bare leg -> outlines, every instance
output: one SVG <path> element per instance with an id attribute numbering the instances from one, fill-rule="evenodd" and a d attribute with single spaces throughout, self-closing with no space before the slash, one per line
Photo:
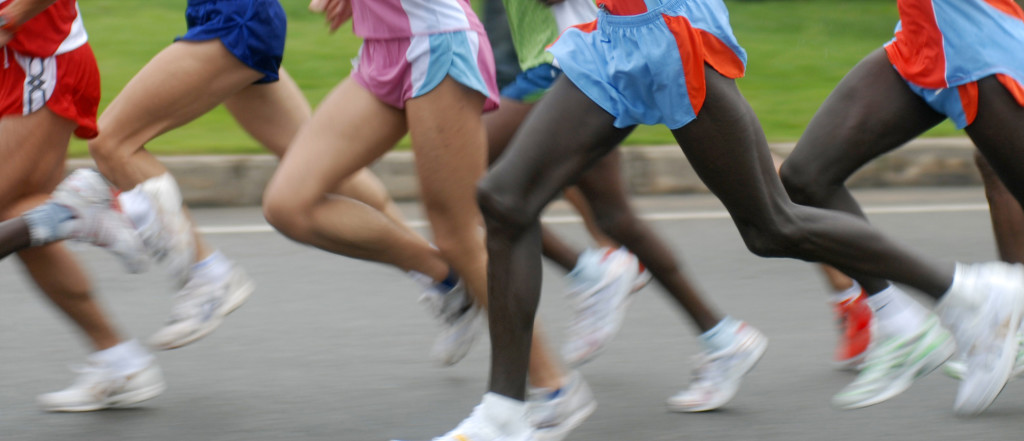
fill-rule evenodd
<path id="1" fill-rule="evenodd" d="M 346 79 L 325 98 L 310 120 L 297 134 L 268 186 L 264 198 L 264 212 L 269 222 L 289 238 L 338 254 L 390 264 L 406 271 L 414 270 L 442 281 L 450 269 L 439 252 L 374 208 L 348 197 L 326 197 L 328 192 L 393 147 L 406 131 L 405 117 L 403 113 L 382 103 L 351 79 Z"/>
<path id="2" fill-rule="evenodd" d="M 588 99 L 563 77 L 552 87 L 547 96 L 527 118 L 523 126 L 513 139 L 508 152 L 500 158 L 480 184 L 479 204 L 485 215 L 489 264 L 488 294 L 491 304 L 489 311 L 492 350 L 490 391 L 519 400 L 524 398 L 533 324 L 540 293 L 541 268 L 540 261 L 540 212 L 568 183 L 575 182 L 586 168 L 617 145 L 631 130 L 612 127 L 613 118 Z M 570 124 L 577 130 L 565 131 L 566 124 Z M 559 161 L 549 161 L 550 157 L 565 158 Z"/>
<path id="3" fill-rule="evenodd" d="M 483 222 L 475 198 L 476 183 L 483 174 L 487 161 L 485 152 L 478 147 L 487 142 L 485 129 L 479 117 L 484 97 L 447 77 L 436 89 L 421 97 L 408 101 L 406 112 L 416 158 L 426 214 L 433 229 L 435 242 L 445 259 L 467 283 L 469 290 L 482 305 L 487 305 L 487 254 L 481 226 Z M 534 386 L 556 388 L 561 386 L 563 373 L 545 346 L 538 327 L 535 333 L 530 365 L 531 381 Z M 442 114 L 435 109 L 447 109 Z"/>
<path id="4" fill-rule="evenodd" d="M 45 200 L 63 176 L 65 152 L 75 124 L 45 108 L 26 116 L 0 119 L 0 157 L 5 159 L 0 165 L 0 200 L 5 226 L 13 226 L 16 234 L 23 223 L 11 219 Z M 85 335 L 94 349 L 101 350 L 117 345 L 120 339 L 92 297 L 89 282 L 82 269 L 63 245 L 58 243 L 36 248 L 25 248 L 18 253 L 30 275 L 45 294 Z M 27 239 L 27 227 L 24 235 L 15 239 L 16 244 Z"/>
<path id="5" fill-rule="evenodd" d="M 636 255 L 652 274 L 666 289 L 672 298 L 689 314 L 700 333 L 708 331 L 721 321 L 722 316 L 713 310 L 701 297 L 698 291 L 684 275 L 681 269 L 681 264 L 648 225 L 638 218 L 630 204 L 621 175 L 620 154 L 616 150 L 602 159 L 580 179 L 578 186 L 594 211 L 595 221 L 600 230 L 608 232 L 612 239 L 620 243 Z"/>
<path id="6" fill-rule="evenodd" d="M 861 218 L 840 212 L 797 205 L 790 201 L 774 169 L 764 136 L 757 119 L 733 82 L 706 66 L 707 98 L 700 115 L 691 123 L 673 132 L 700 177 L 725 205 L 749 248 L 756 254 L 766 257 L 791 257 L 830 264 L 848 274 L 867 274 L 883 280 L 892 280 L 910 285 L 935 298 L 945 293 L 952 281 L 953 267 L 951 263 L 943 265 L 930 262 L 922 256 L 912 253 L 872 228 Z"/>
<path id="7" fill-rule="evenodd" d="M 225 106 L 245 130 L 266 148 L 279 157 L 284 155 L 289 145 L 301 127 L 311 116 L 311 110 L 308 102 L 298 86 L 283 67 L 279 72 L 279 82 L 249 85 L 226 100 Z M 378 178 L 368 168 L 364 168 L 338 186 L 332 193 L 343 195 L 365 203 L 387 215 L 399 226 L 406 226 L 401 213 Z"/>
<path id="8" fill-rule="evenodd" d="M 566 188 L 564 192 L 564 197 L 576 210 L 580 215 L 589 234 L 595 242 L 598 247 L 617 248 L 620 244 L 606 234 L 599 225 L 591 206 L 579 188 L 574 186 Z M 614 150 L 609 156 L 615 156 L 614 162 L 616 167 L 614 173 L 621 174 L 621 169 L 618 168 L 620 163 L 618 150 Z M 621 176 L 616 176 L 615 179 L 621 183 Z"/>
<path id="9" fill-rule="evenodd" d="M 506 98 L 501 98 L 501 105 L 498 110 L 485 114 L 483 120 L 486 129 L 489 152 L 489 163 L 494 163 L 504 151 L 515 133 L 534 105 Z M 544 255 L 560 266 L 567 272 L 571 271 L 575 266 L 580 250 L 569 245 L 547 228 L 542 227 L 542 246 Z"/>
<path id="10" fill-rule="evenodd" d="M 870 54 L 849 72 L 818 110 L 795 149 L 782 166 L 781 175 L 787 190 L 796 203 L 839 210 L 864 218 L 863 212 L 844 185 L 847 178 L 860 167 L 872 159 L 896 148 L 941 121 L 943 117 L 932 110 L 918 97 L 912 93 L 890 64 L 883 50 L 879 49 Z M 889 285 L 886 281 L 852 274 L 871 293 L 877 292 Z M 871 84 L 871 88 L 863 88 L 863 84 Z"/>
<path id="11" fill-rule="evenodd" d="M 263 75 L 238 61 L 217 39 L 200 42 L 175 42 L 156 55 L 126 86 L 110 104 L 99 118 L 100 135 L 89 143 L 90 151 L 101 173 L 123 190 L 129 190 L 145 180 L 164 174 L 167 170 L 156 157 L 143 148 L 145 143 L 161 134 L 185 124 L 206 113 L 230 97 L 259 79 Z M 196 235 L 196 261 L 206 258 L 213 251 Z"/>
<path id="12" fill-rule="evenodd" d="M 975 157 L 976 163 L 981 174 L 985 189 L 985 193 L 989 204 L 991 220 L 1000 259 L 1012 263 L 1024 263 L 1024 211 L 1019 203 L 1009 191 L 980 152 L 976 152 Z"/>
<path id="13" fill-rule="evenodd" d="M 979 98 L 978 111 L 975 121 L 965 129 L 991 167 L 1001 179 L 1009 193 L 1013 195 L 1018 202 L 1017 206 L 1009 205 L 1007 199 L 1000 199 L 993 213 L 993 222 L 995 223 L 996 213 L 1006 216 L 1008 226 L 1019 232 L 1022 226 L 1019 208 L 1024 198 L 1024 137 L 1024 131 L 1019 126 L 1024 117 L 1024 109 L 1012 97 L 994 76 L 982 79 L 978 83 Z M 1004 241 L 1010 258 L 1018 258 L 1021 251 L 1019 235 L 1007 234 L 1000 241 L 1000 250 L 1002 255 Z M 998 194 L 1000 186 L 986 185 L 988 194 Z M 1012 233 L 1009 227 L 1007 229 L 999 232 Z"/>

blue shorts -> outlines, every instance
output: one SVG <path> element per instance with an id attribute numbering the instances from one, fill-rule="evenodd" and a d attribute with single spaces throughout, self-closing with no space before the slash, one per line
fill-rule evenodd
<path id="1" fill-rule="evenodd" d="M 722 0 L 662 0 L 661 4 L 640 15 L 622 16 L 612 15 L 601 9 L 596 21 L 568 28 L 550 48 L 558 65 L 575 85 L 594 102 L 615 117 L 614 126 L 624 128 L 639 124 L 664 124 L 671 129 L 682 127 L 695 119 L 703 104 L 706 91 L 704 64 L 708 64 L 725 77 L 736 78 L 743 76 L 746 63 L 746 53 L 736 40 L 728 20 L 728 11 Z"/>
<path id="2" fill-rule="evenodd" d="M 500 94 L 502 97 L 525 103 L 537 103 L 560 75 L 562 71 L 550 64 L 543 64 L 519 73 L 512 82 L 501 89 Z"/>
<path id="3" fill-rule="evenodd" d="M 277 81 L 284 51 L 287 21 L 285 13 L 278 0 L 189 0 L 186 12 L 188 31 L 174 40 L 203 41 L 219 39 L 229 51 L 243 63 L 265 76 L 255 83 L 265 83 Z"/>

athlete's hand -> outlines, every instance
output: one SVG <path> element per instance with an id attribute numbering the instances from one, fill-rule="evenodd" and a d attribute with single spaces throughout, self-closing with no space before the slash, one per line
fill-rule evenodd
<path id="1" fill-rule="evenodd" d="M 311 11 L 319 13 L 324 13 L 330 28 L 330 32 L 334 32 L 352 17 L 352 9 L 350 0 L 311 0 L 309 7 Z"/>

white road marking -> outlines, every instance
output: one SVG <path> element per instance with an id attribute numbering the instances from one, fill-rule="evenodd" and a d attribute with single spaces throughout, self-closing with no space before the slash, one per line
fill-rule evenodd
<path id="1" fill-rule="evenodd" d="M 866 214 L 912 214 L 935 213 L 974 212 L 988 210 L 988 204 L 949 204 L 937 205 L 907 205 L 864 207 Z M 641 218 L 648 221 L 679 221 L 728 219 L 729 215 L 724 209 L 713 211 L 702 211 L 658 212 L 641 214 Z M 270 225 L 265 224 L 213 226 L 204 226 L 199 228 L 199 232 L 208 235 L 270 233 L 275 231 Z M 542 222 L 550 224 L 571 224 L 583 222 L 578 215 L 566 215 L 564 216 L 546 216 L 542 218 Z M 409 225 L 415 228 L 422 228 L 427 226 L 427 222 L 423 220 L 410 220 Z"/>

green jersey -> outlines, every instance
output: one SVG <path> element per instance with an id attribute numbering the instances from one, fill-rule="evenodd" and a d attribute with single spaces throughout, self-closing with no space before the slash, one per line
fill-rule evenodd
<path id="1" fill-rule="evenodd" d="M 572 25 L 589 22 L 595 19 L 597 10 L 592 0 L 568 0 L 550 7 L 543 4 L 536 0 L 503 0 L 509 22 L 510 31 L 522 71 L 544 64 L 553 63 L 553 56 L 544 49 L 556 40 L 562 29 Z"/>

